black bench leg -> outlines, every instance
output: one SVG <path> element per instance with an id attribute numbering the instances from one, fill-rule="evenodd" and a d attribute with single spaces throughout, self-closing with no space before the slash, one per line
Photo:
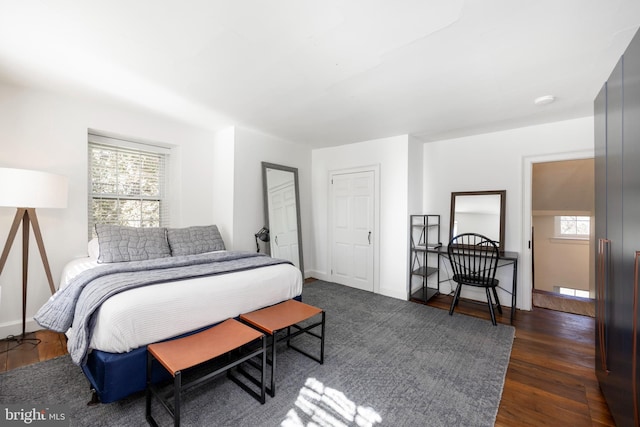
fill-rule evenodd
<path id="1" fill-rule="evenodd" d="M 324 360 L 324 356 L 325 336 L 325 311 L 322 311 L 322 315 L 321 336 L 321 345 L 320 360 L 319 364 L 323 364 Z"/>
<path id="2" fill-rule="evenodd" d="M 174 382 L 174 427 L 180 427 L 180 416 L 181 394 L 181 372 L 179 371 L 175 373 Z"/>
<path id="3" fill-rule="evenodd" d="M 261 340 L 262 348 L 262 355 L 261 374 L 261 378 L 260 389 L 261 393 L 260 396 L 260 400 L 261 404 L 264 404 L 266 400 L 266 378 L 267 360 L 266 356 L 267 352 L 266 343 L 268 339 L 266 335 L 263 335 Z"/>
<path id="4" fill-rule="evenodd" d="M 277 331 L 274 331 L 272 335 L 272 341 L 271 374 L 271 385 L 269 393 L 271 397 L 275 397 L 275 383 L 276 361 L 276 337 Z"/>
<path id="5" fill-rule="evenodd" d="M 152 394 L 151 374 L 152 368 L 153 357 L 151 353 L 147 351 L 147 362 L 146 373 L 147 375 L 145 397 L 145 417 L 149 424 L 153 427 L 159 426 L 151 414 Z"/>

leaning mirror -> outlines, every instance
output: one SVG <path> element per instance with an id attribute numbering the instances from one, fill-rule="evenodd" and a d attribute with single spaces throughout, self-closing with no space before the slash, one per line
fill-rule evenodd
<path id="1" fill-rule="evenodd" d="M 452 192 L 451 197 L 450 234 L 449 239 L 451 240 L 454 236 L 465 233 L 475 233 L 483 235 L 496 242 L 499 248 L 500 252 L 504 252 L 505 205 L 506 194 L 506 190 L 500 190 L 496 191 L 458 192 Z"/>
<path id="2" fill-rule="evenodd" d="M 270 254 L 274 257 L 289 260 L 304 273 L 302 247 L 298 174 L 297 168 L 262 162 L 262 172 L 264 199 L 265 224 L 269 231 L 269 242 L 267 246 Z"/>

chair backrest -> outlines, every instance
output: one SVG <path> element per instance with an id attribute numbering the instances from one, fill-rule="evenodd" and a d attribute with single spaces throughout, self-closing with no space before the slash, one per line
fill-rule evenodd
<path id="1" fill-rule="evenodd" d="M 470 284 L 475 284 L 479 286 L 491 283 L 495 277 L 499 255 L 499 249 L 495 242 L 485 236 L 474 233 L 466 233 L 453 237 L 448 245 L 448 256 L 453 270 L 454 278 L 458 278 Z"/>

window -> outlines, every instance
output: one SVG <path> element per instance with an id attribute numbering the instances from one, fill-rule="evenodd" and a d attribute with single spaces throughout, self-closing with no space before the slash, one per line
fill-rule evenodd
<path id="1" fill-rule="evenodd" d="M 589 298 L 589 291 L 584 290 L 580 290 L 571 288 L 555 286 L 555 291 L 560 294 L 585 298 Z"/>
<path id="2" fill-rule="evenodd" d="M 590 234 L 590 216 L 556 216 L 556 233 L 557 237 L 572 238 L 587 238 Z"/>
<path id="3" fill-rule="evenodd" d="M 167 188 L 169 149 L 96 135 L 89 134 L 88 158 L 89 172 L 88 222 L 90 239 L 95 237 L 95 223 L 112 224 L 139 227 L 150 227 L 165 226 L 169 224 Z"/>

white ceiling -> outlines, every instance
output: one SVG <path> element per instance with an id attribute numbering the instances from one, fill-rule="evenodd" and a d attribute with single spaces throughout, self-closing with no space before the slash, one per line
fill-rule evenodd
<path id="1" fill-rule="evenodd" d="M 119 99 L 215 130 L 235 123 L 292 141 L 320 147 L 410 133 L 428 141 L 591 115 L 594 97 L 640 25 L 640 0 L 249 0 L 0 0 L 0 79 L 13 84 Z M 532 104 L 535 97 L 554 94 L 558 101 L 543 107 Z"/>

